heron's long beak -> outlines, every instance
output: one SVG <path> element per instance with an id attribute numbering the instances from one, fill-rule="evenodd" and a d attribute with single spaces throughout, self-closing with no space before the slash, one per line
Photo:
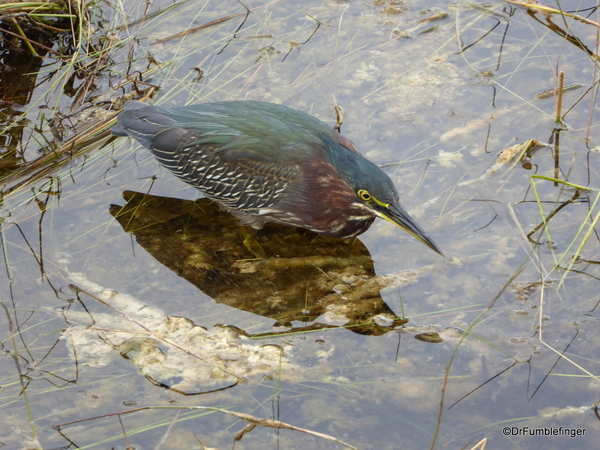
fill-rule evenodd
<path id="1" fill-rule="evenodd" d="M 395 224 L 403 229 L 416 238 L 421 242 L 439 254 L 444 256 L 441 250 L 434 242 L 416 222 L 402 207 L 400 204 L 391 204 L 384 206 L 378 206 L 376 210 L 378 216 L 387 220 Z"/>

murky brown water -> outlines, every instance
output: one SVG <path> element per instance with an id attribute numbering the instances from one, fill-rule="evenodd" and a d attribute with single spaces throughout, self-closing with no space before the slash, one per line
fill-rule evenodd
<path id="1" fill-rule="evenodd" d="M 470 448 L 485 436 L 493 448 L 593 449 L 600 433 L 600 421 L 589 406 L 599 401 L 598 237 L 594 228 L 571 271 L 565 270 L 598 213 L 597 108 L 589 89 L 595 82 L 593 53 L 596 27 L 552 16 L 530 15 L 500 2 L 482 9 L 466 3 L 293 1 L 247 4 L 253 10 L 232 41 L 244 13 L 188 36 L 156 43 L 180 31 L 244 11 L 238 2 L 185 2 L 128 28 L 110 32 L 124 45 L 110 51 L 111 62 L 88 93 L 100 100 L 132 91 L 127 76 L 151 69 L 142 82 L 162 86 L 154 101 L 166 105 L 237 99 L 272 101 L 300 109 L 334 125 L 336 104 L 344 110 L 343 132 L 371 160 L 384 165 L 400 191 L 403 204 L 444 250 L 444 259 L 387 222 L 378 221 L 357 241 L 333 241 L 298 231 L 270 227 L 257 236 L 267 255 L 261 263 L 248 254 L 234 221 L 199 198 L 199 193 L 165 172 L 141 146 L 124 138 L 93 149 L 29 183 L 2 175 L 5 195 L 0 203 L 2 259 L 0 295 L 11 321 L 2 313 L 1 417 L 0 441 L 8 448 L 36 448 L 28 409 L 42 449 L 73 445 L 83 448 L 202 448 L 195 435 L 208 447 L 229 448 L 234 435 L 246 424 L 225 414 L 180 410 L 143 410 L 121 417 L 96 418 L 142 406 L 213 406 L 284 422 L 333 436 L 360 449 L 430 448 L 442 409 L 437 448 Z M 17 120 L 21 128 L 3 136 L 2 169 L 13 169 L 37 158 L 52 134 L 42 115 L 68 114 L 75 98 L 64 94 L 69 74 L 56 73 L 24 97 L 10 97 L 23 108 L 3 105 L 2 129 Z M 557 146 L 537 147 L 529 159 L 532 171 L 513 161 L 496 165 L 500 150 L 533 138 L 543 143 L 552 142 L 556 101 L 535 95 L 555 87 L 557 69 L 565 72 L 565 85 L 581 84 L 563 97 L 564 131 Z M 258 427 L 236 444 L 236 449 L 294 448 L 329 449 L 338 444 L 299 432 Z M 585 436 L 505 436 L 503 427 L 586 429 Z M 564 205 L 549 221 L 549 235 L 542 230 L 526 238 L 542 221 L 531 179 L 533 173 L 592 188 L 588 191 L 542 179 L 533 179 L 546 216 Z M 102 31 L 123 25 L 123 15 L 102 4 Z M 143 15 L 146 3 L 125 5 L 131 23 Z M 438 332 L 444 342 L 436 344 L 413 338 L 424 332 Z M 483 314 L 452 360 L 453 352 L 465 330 Z M 100 299 L 127 310 L 127 319 L 105 306 Z M 172 2 L 150 4 L 148 14 L 167 8 Z M 445 392 L 441 389 L 449 360 L 452 364 Z M 90 418 L 57 431 L 51 426 Z M 582 45 L 560 35 L 566 28 Z M 411 321 L 403 329 L 396 320 L 404 315 Z M 171 321 L 165 316 L 178 316 L 194 321 Z M 59 89 L 44 93 L 58 80 Z M 180 352 L 178 344 L 195 355 Z"/>

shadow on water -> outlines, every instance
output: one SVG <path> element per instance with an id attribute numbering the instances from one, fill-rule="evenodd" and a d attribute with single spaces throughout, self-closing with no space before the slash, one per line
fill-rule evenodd
<path id="1" fill-rule="evenodd" d="M 359 239 L 338 239 L 321 236 L 306 230 L 269 224 L 254 236 L 266 256 L 257 259 L 244 244 L 244 231 L 237 220 L 209 199 L 191 201 L 155 196 L 129 191 L 123 193 L 126 205 L 111 205 L 110 212 L 127 232 L 132 233 L 140 245 L 162 264 L 192 284 L 219 303 L 275 320 L 275 326 L 287 327 L 292 332 L 331 327 L 332 325 L 316 322 L 308 326 L 297 326 L 294 322 L 306 323 L 313 322 L 325 314 L 356 333 L 370 335 L 382 335 L 407 321 L 398 317 L 381 298 L 382 281 L 377 278 L 371 256 L 364 244 Z"/>

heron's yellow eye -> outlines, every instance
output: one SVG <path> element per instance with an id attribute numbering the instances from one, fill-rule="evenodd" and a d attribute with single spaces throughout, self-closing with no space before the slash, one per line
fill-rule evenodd
<path id="1" fill-rule="evenodd" d="M 372 197 L 370 193 L 366 190 L 359 190 L 357 193 L 360 199 L 361 199 L 364 201 L 368 201 L 372 200 Z"/>

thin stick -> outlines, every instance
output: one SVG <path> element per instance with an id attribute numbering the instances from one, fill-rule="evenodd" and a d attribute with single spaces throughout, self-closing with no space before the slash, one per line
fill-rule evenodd
<path id="1" fill-rule="evenodd" d="M 336 113 L 337 121 L 333 128 L 339 133 L 341 133 L 341 127 L 343 124 L 343 119 L 344 119 L 342 110 L 341 109 L 337 104 L 334 108 Z"/>
<path id="2" fill-rule="evenodd" d="M 539 10 L 546 13 L 562 15 L 562 16 L 569 17 L 587 24 L 600 28 L 600 24 L 584 17 L 577 15 L 568 13 L 552 7 L 542 4 L 534 4 L 522 2 L 518 2 L 513 0 L 503 0 L 512 4 L 524 7 L 526 9 L 535 10 Z"/>
<path id="3" fill-rule="evenodd" d="M 173 39 L 184 36 L 197 31 L 232 19 L 240 15 L 245 14 L 245 12 L 240 12 L 223 17 L 201 25 L 194 28 L 183 31 L 174 35 L 169 36 L 169 37 L 157 40 L 150 45 L 154 45 L 166 42 Z"/>
<path id="4" fill-rule="evenodd" d="M 65 56 L 58 52 L 40 43 L 18 34 L 10 31 L 0 27 L 0 31 L 23 40 L 31 44 L 33 44 L 40 47 L 53 54 L 62 59 L 66 58 Z"/>
<path id="5" fill-rule="evenodd" d="M 555 122 L 556 126 L 553 131 L 554 137 L 554 145 L 555 149 L 554 154 L 554 178 L 558 179 L 559 175 L 560 157 L 560 132 L 563 128 L 562 123 L 562 115 L 561 117 L 564 83 L 564 72 L 560 70 L 559 75 L 559 83 L 557 97 L 557 102 Z M 558 182 L 554 182 L 554 186 L 558 188 Z"/>
<path id="6" fill-rule="evenodd" d="M 561 116 L 562 104 L 563 95 L 564 79 L 564 73 L 562 70 L 559 74 L 559 82 L 557 103 L 556 116 L 556 123 L 560 123 L 562 120 Z"/>
<path id="7" fill-rule="evenodd" d="M 200 410 L 218 412 L 230 415 L 246 422 L 257 426 L 281 429 L 286 429 L 304 433 L 327 440 L 335 442 L 348 448 L 353 450 L 357 450 L 355 447 L 332 436 L 318 432 L 302 428 L 283 422 L 277 420 L 261 418 L 247 414 L 214 407 L 198 406 L 177 407 L 171 406 L 145 406 L 117 413 L 110 413 L 86 419 L 82 419 L 52 426 L 57 429 L 91 420 L 109 417 L 123 415 L 146 410 L 170 409 Z"/>

